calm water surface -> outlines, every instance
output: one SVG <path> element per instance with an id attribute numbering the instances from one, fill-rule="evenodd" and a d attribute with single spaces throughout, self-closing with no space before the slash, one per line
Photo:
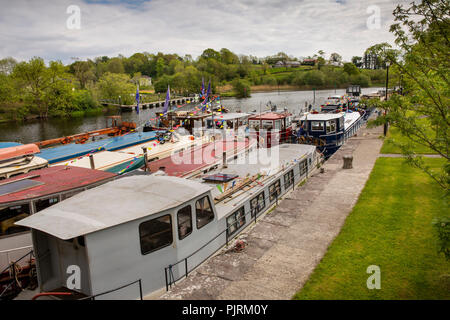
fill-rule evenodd
<path id="1" fill-rule="evenodd" d="M 102 115 L 82 118 L 71 118 L 63 119 L 55 118 L 44 121 L 38 120 L 21 123 L 6 123 L 0 124 L 0 141 L 12 141 L 24 143 L 28 143 L 50 139 L 84 132 L 98 129 L 105 128 L 107 113 Z M 222 104 L 231 111 L 240 111 L 244 112 L 252 111 L 267 110 L 266 106 L 269 101 L 280 109 L 286 108 L 291 112 L 295 114 L 299 114 L 305 106 L 305 101 L 308 105 L 313 104 L 314 96 L 313 91 L 284 91 L 278 92 L 253 93 L 251 97 L 243 99 L 231 98 L 226 98 L 222 99 Z M 156 108 L 141 110 L 139 115 L 135 112 L 122 113 L 122 120 L 127 121 L 133 121 L 139 124 L 144 124 L 149 118 L 154 118 L 156 112 L 161 112 L 163 108 Z M 327 97 L 336 94 L 341 95 L 345 94 L 345 89 L 330 90 L 317 90 L 315 93 L 315 102 L 314 106 L 318 106 L 324 102 Z M 364 88 L 362 93 L 367 93 L 376 92 L 379 88 Z M 108 115 L 118 114 L 114 112 Z"/>

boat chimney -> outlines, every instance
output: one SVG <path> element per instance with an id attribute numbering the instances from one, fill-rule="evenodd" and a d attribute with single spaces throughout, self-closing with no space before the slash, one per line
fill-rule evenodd
<path id="1" fill-rule="evenodd" d="M 223 168 L 227 168 L 226 157 L 226 152 L 223 152 L 222 158 L 223 160 Z"/>
<path id="2" fill-rule="evenodd" d="M 95 169 L 95 165 L 93 156 L 92 154 L 90 155 L 89 156 L 91 169 Z"/>
<path id="3" fill-rule="evenodd" d="M 147 151 L 147 147 L 143 146 L 145 147 L 142 147 L 144 160 L 144 165 L 145 163 L 144 169 L 145 173 L 148 169 L 148 162 Z"/>

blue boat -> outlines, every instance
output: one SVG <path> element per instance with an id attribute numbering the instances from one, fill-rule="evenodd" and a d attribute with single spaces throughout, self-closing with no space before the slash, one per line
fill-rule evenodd
<path id="1" fill-rule="evenodd" d="M 315 113 L 308 114 L 300 118 L 299 123 L 299 128 L 296 132 L 298 143 L 316 145 L 320 151 L 328 158 L 332 154 L 342 145 L 344 144 L 346 140 L 354 135 L 364 122 L 364 113 L 348 111 L 349 112 L 329 113 Z"/>
<path id="2" fill-rule="evenodd" d="M 42 158 L 46 159 L 51 164 L 61 162 L 83 156 L 90 153 L 94 153 L 100 151 L 115 151 L 139 144 L 148 142 L 156 139 L 157 133 L 160 131 L 152 131 L 150 132 L 136 132 L 127 134 L 120 136 L 109 138 L 83 144 L 77 144 L 73 143 L 61 146 L 43 149 L 37 155 Z"/>

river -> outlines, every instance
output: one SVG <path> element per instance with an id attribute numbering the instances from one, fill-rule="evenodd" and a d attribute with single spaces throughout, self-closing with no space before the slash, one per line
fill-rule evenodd
<path id="1" fill-rule="evenodd" d="M 0 141 L 11 141 L 23 143 L 28 143 L 61 137 L 103 128 L 106 126 L 106 116 L 118 113 L 113 111 L 113 113 L 81 118 L 53 118 L 46 120 L 37 120 L 20 123 L 4 123 L 0 124 Z M 294 114 L 298 114 L 305 105 L 305 101 L 308 105 L 313 104 L 314 96 L 314 91 L 273 91 L 271 92 L 253 93 L 251 97 L 242 99 L 232 98 L 223 98 L 222 101 L 223 106 L 231 111 L 259 111 L 261 106 L 262 111 L 267 109 L 266 105 L 269 101 L 280 109 L 286 108 Z M 122 121 L 132 121 L 141 124 L 145 123 L 149 118 L 154 118 L 156 112 L 161 112 L 162 108 L 149 109 L 141 110 L 139 116 L 135 111 L 131 112 L 122 113 Z M 315 90 L 315 102 L 314 106 L 318 106 L 324 102 L 328 96 L 337 94 L 341 95 L 345 94 L 345 89 Z M 363 94 L 377 91 L 382 88 L 362 88 Z"/>

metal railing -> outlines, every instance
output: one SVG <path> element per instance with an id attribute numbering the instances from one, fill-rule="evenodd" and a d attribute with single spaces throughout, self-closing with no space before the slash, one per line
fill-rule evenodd
<path id="1" fill-rule="evenodd" d="M 228 232 L 231 226 L 229 226 L 215 236 L 199 248 L 184 258 L 164 268 L 165 277 L 166 291 L 174 284 L 183 278 L 187 278 L 189 273 L 224 247 L 221 245 L 215 250 L 195 266 L 193 269 L 189 270 L 188 265 L 188 259 L 189 259 L 202 250 L 218 238 L 225 233 L 225 247 L 229 245 L 230 240 L 237 236 L 240 232 L 239 232 L 234 235 Z M 251 215 L 249 221 L 253 220 L 256 225 L 257 221 L 257 218 L 269 210 L 273 206 L 278 207 L 279 199 L 282 194 L 277 192 L 266 196 L 265 191 L 260 191 L 256 196 L 257 198 L 260 192 L 264 192 L 263 196 L 264 198 L 264 206 L 262 209 L 266 208 L 266 204 L 268 204 L 267 209 L 256 212 L 254 208 L 247 212 L 244 212 L 244 217 L 239 218 L 237 221 L 244 221 L 244 226 L 248 216 Z M 289 188 L 284 187 L 285 195 L 290 189 L 295 190 L 295 177 L 300 176 L 300 178 L 297 182 L 297 185 L 306 179 L 312 171 L 309 164 L 308 164 L 305 172 L 294 174 L 289 182 Z M 177 278 L 174 277 L 173 271 L 174 267 L 184 262 L 184 273 Z M 270 184 L 275 183 L 278 178 L 281 185 L 281 179 L 284 179 L 284 174 L 282 174 Z M 312 167 L 317 166 L 317 164 L 321 162 L 322 158 L 318 157 Z M 270 196 L 275 196 L 275 199 L 270 200 Z M 297 164 L 302 163 L 299 160 Z M 307 157 L 305 161 L 309 161 Z M 247 226 L 250 226 L 251 221 Z M 242 232 L 245 228 L 240 231 Z"/>
<path id="2" fill-rule="evenodd" d="M 11 263 L 4 269 L 0 272 L 0 275 L 7 271 L 9 269 L 10 269 L 10 273 L 11 281 L 4 289 L 0 294 L 0 299 L 11 287 L 11 286 L 17 282 L 17 273 L 16 266 L 18 266 L 18 263 L 24 259 L 28 256 L 30 257 L 29 264 L 31 265 L 33 255 L 34 257 L 34 252 L 32 249 L 31 251 L 22 256 L 22 257 Z"/>
<path id="3" fill-rule="evenodd" d="M 1 257 L 4 256 L 6 257 L 6 264 L 8 267 L 12 264 L 11 257 L 12 254 L 22 250 L 28 250 L 27 253 L 29 253 L 30 249 L 31 251 L 33 247 L 30 245 L 31 246 L 26 246 L 17 248 L 0 251 L 0 262 L 2 261 Z M 1 264 L 0 266 L 1 268 Z"/>
<path id="4" fill-rule="evenodd" d="M 119 287 L 114 289 L 110 290 L 97 294 L 86 297 L 81 298 L 78 300 L 95 300 L 96 297 L 102 296 L 122 289 L 130 286 L 137 283 L 139 284 L 139 292 L 140 300 L 143 300 L 143 296 L 142 283 L 141 279 L 139 279 L 137 280 Z"/>

